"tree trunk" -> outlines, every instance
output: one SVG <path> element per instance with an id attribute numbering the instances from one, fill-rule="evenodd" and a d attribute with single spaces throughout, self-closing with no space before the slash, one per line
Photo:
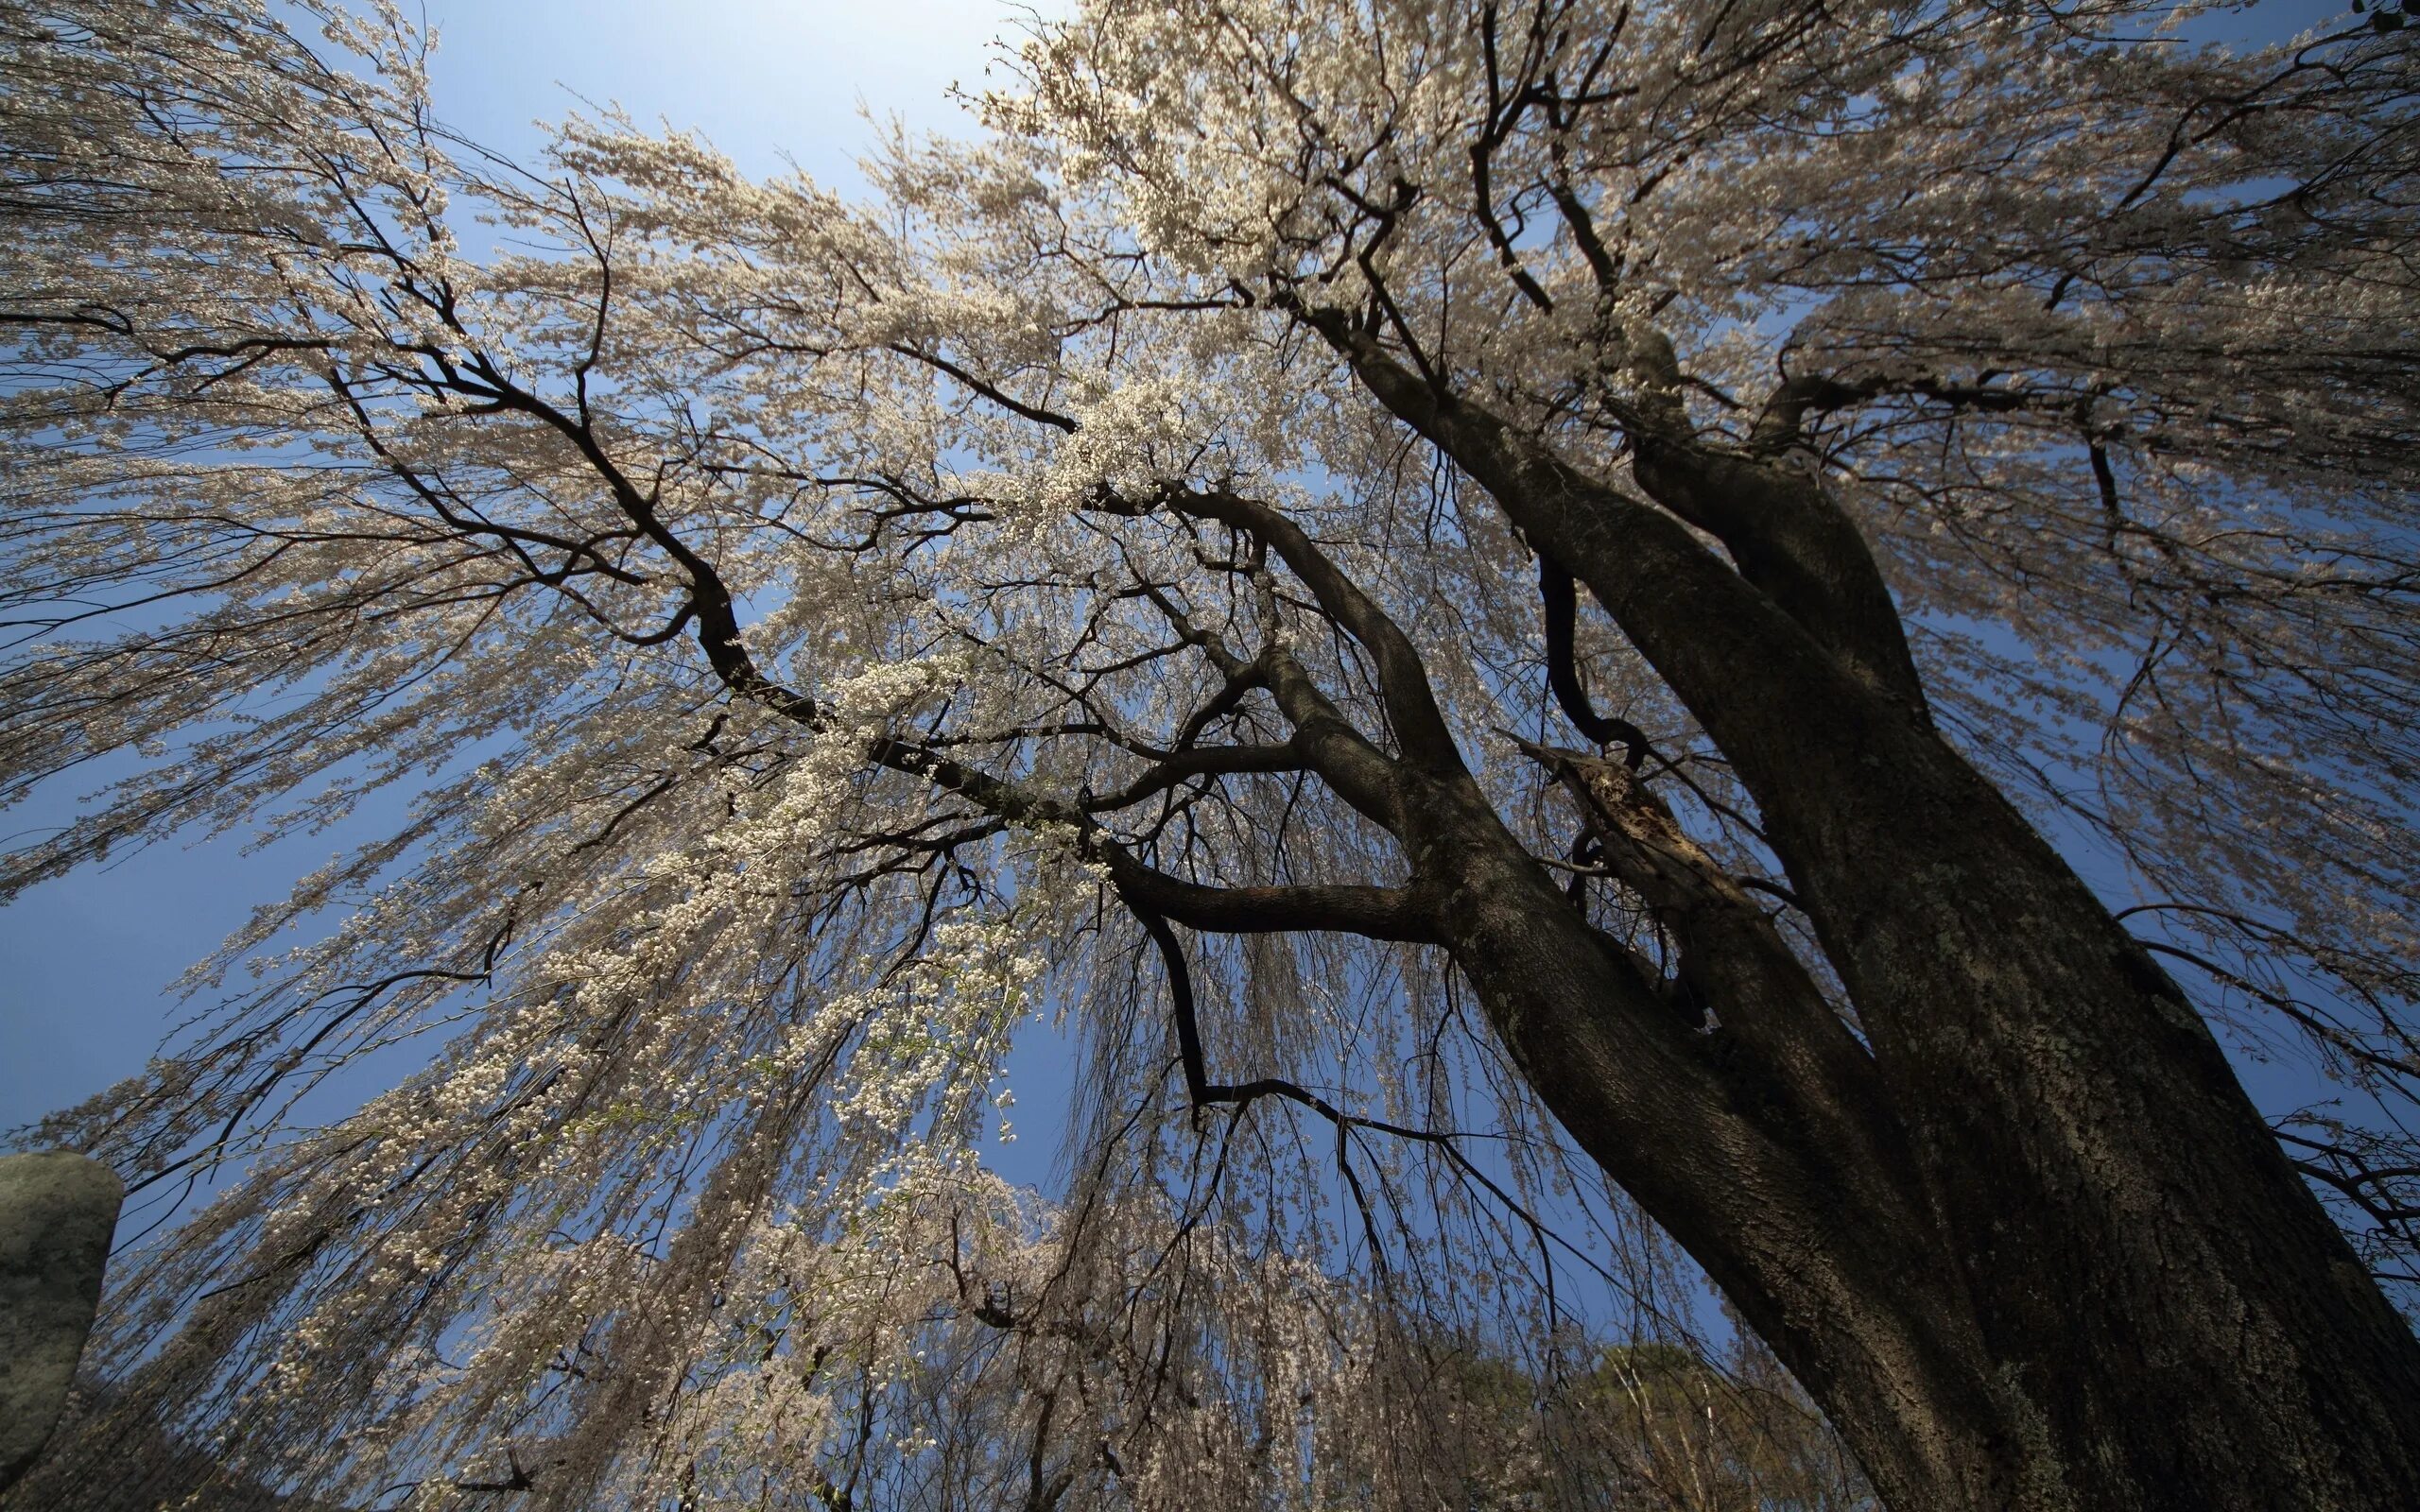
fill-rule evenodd
<path id="1" fill-rule="evenodd" d="M 1824 1408 L 1893 1508 L 2398 1508 L 2420 1503 L 2420 1387 L 2411 1338 L 2274 1148 L 2196 1018 L 2143 1012 L 2144 988 L 2128 983 L 2101 1048 L 2046 1039 L 2032 1055 L 1973 1046 L 1974 1063 L 1900 1091 L 1877 1057 L 1845 1072 L 1815 1025 L 1772 995 L 1716 995 L 1711 1031 L 1696 1004 L 1654 993 L 1511 844 L 1487 840 L 1472 821 L 1460 881 L 1437 904 L 1454 958 L 1544 1100 L 1586 1151 L 1688 1250 Z M 1996 966 L 1970 992 L 2006 991 L 2013 1017 L 2049 994 Z M 2018 915 L 2009 918 L 2042 948 L 2047 977 L 2068 953 Z M 2124 1098 L 2144 1109 L 2131 1125 L 2105 1110 Z M 2104 1042 L 2122 1039 L 2135 1048 L 2131 1066 Z"/>
<path id="2" fill-rule="evenodd" d="M 1506 1040 L 1572 1136 L 1694 1255 L 1823 1405 L 1894 1508 L 2405 1508 L 2420 1504 L 2420 1347 L 2278 1149 L 2199 1014 L 2048 843 L 1930 726 L 1887 593 L 1852 524 L 1812 485 L 1755 460 L 1672 442 L 1642 447 L 1637 474 L 1663 510 L 1587 476 L 1484 411 L 1438 393 L 1356 332 L 1322 327 L 1371 390 L 1487 489 L 1531 541 L 1582 580 L 1731 762 L 1857 1013 L 1862 1044 L 1844 1030 L 1756 911 L 1645 795 L 1608 782 L 1605 764 L 1566 763 L 1617 875 L 1654 907 L 1682 948 L 1679 989 L 1662 986 L 1582 919 L 1468 790 L 1429 804 L 1436 850 L 1415 870 L 1446 883 L 1437 923 Z M 1674 515 L 1724 539 L 1732 563 L 1699 544 Z"/>
<path id="3" fill-rule="evenodd" d="M 1723 999 L 1720 1027 L 1704 1033 L 1703 1011 L 1654 993 L 1505 836 L 1466 850 L 1467 865 L 1437 906 L 1449 951 L 1533 1087 L 1582 1147 L 1697 1260 L 1823 1406 L 1896 1508 L 2014 1506 L 2012 1463 L 1984 1344 L 1949 1256 L 1913 1194 L 1917 1182 L 1901 1137 L 1876 1098 L 1827 1074 L 1821 1052 L 1780 1060 L 1764 1055 L 1751 1027 L 1764 1005 Z"/>

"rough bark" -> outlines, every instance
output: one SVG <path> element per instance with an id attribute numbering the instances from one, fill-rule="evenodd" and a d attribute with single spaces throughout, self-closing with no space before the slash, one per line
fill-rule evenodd
<path id="1" fill-rule="evenodd" d="M 1932 1242 L 1899 1134 L 1853 1062 L 1835 1054 L 1789 1002 L 1725 996 L 1723 1028 L 1704 1033 L 1703 1009 L 1664 993 L 1578 915 L 1479 805 L 1439 797 L 1426 810 L 1448 883 L 1433 904 L 1445 945 L 1541 1097 L 1591 1157 L 1688 1249 L 1831 1413 L 1876 1479 L 1902 1507 L 2006 1505 L 1995 1434 L 2003 1414 L 1986 1386 L 1982 1349 L 1947 1254 Z"/>
<path id="2" fill-rule="evenodd" d="M 1594 796 L 1608 863 L 1667 919 L 1684 948 L 1683 984 L 1717 1019 L 1659 992 L 1471 817 L 1437 867 L 1461 880 L 1438 919 L 1453 953 L 1545 1099 L 1585 1148 L 1695 1255 L 1827 1410 L 1895 1508 L 2381 1508 L 2420 1505 L 2420 1347 L 2279 1151 L 2200 1016 L 2051 847 L 1930 726 L 1886 587 L 1846 517 L 1769 463 L 1668 440 L 1636 472 L 1655 506 L 1586 474 L 1490 414 L 1416 379 L 1358 331 L 1312 318 L 1374 395 L 1492 493 L 1514 525 L 1582 581 L 1730 760 L 1857 1014 L 1863 1043 L 1848 1036 L 1753 909 L 1685 845 L 1654 802 L 1595 767 L 1566 768 Z M 1729 563 L 1689 537 L 1684 519 L 1723 541 Z"/>

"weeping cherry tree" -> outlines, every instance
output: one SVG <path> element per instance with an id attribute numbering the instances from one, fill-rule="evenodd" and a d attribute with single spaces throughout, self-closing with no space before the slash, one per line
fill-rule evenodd
<path id="1" fill-rule="evenodd" d="M 6 0 L 0 6 L 2 792 L 118 774 L 72 826 L 22 837 L 0 874 L 10 891 L 155 840 L 311 831 L 395 788 L 409 812 L 266 907 L 189 980 L 203 1012 L 140 1076 L 23 1136 L 93 1151 L 163 1203 L 216 1174 L 221 1194 L 121 1255 L 79 1413 L 10 1506 L 380 1506 L 2380 1508 L 2420 1505 L 2420 1347 L 2395 1303 L 2415 1280 L 2420 758 L 2420 57 L 2391 9 L 2272 48 L 2209 46 L 2210 8 L 2109 0 L 1105 0 L 1028 26 L 971 141 L 891 141 L 857 201 L 596 112 L 516 164 L 445 129 L 404 18 L 320 0 Z M 1019 1054 L 1076 1066 L 1049 1191 L 994 1171 Z M 2332 1101 L 2256 1108 L 2228 1054 L 2325 1073 Z M 1710 1280 L 1740 1333 L 1706 1339 Z"/>

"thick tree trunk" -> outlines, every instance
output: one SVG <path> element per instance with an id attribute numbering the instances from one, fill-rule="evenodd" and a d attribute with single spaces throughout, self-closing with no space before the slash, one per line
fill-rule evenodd
<path id="1" fill-rule="evenodd" d="M 1751 1029 L 1764 1005 L 1723 999 L 1721 1027 L 1703 1033 L 1703 1010 L 1655 993 L 1509 841 L 1487 836 L 1472 822 L 1463 865 L 1437 906 L 1448 948 L 1532 1085 L 1582 1148 L 1689 1251 L 1821 1402 L 1896 1508 L 2016 1506 L 2008 1416 L 1961 1280 L 1914 1194 L 1918 1183 L 1898 1132 L 1872 1095 L 1825 1074 L 1823 1054 L 1768 1058 Z"/>
<path id="2" fill-rule="evenodd" d="M 1353 330 L 1322 326 L 1373 392 L 1486 488 L 1530 541 L 1582 580 L 1730 760 L 1857 1013 L 1863 1044 L 1849 1037 L 1739 902 L 1646 795 L 1599 791 L 1599 832 L 1614 868 L 1679 937 L 1683 995 L 1663 988 L 1581 919 L 1471 794 L 1429 804 L 1435 847 L 1415 868 L 1449 895 L 1437 922 L 1507 1041 L 1575 1139 L 1696 1257 L 1828 1412 L 1893 1507 L 2271 1509 L 2420 1506 L 2420 1347 L 2279 1151 L 2199 1015 L 2052 849 L 1929 725 L 1889 598 L 1853 526 L 1813 489 L 1748 456 L 1713 455 L 1680 440 L 1642 447 L 1638 475 L 1669 514 L 1582 473 L 1484 411 L 1442 396 Z M 1675 514 L 1725 540 L 1728 564 L 1690 537 Z"/>
<path id="3" fill-rule="evenodd" d="M 1450 950 L 1541 1094 L 1583 1148 L 1687 1248 L 1824 1406 L 1893 1508 L 2390 1508 L 2420 1504 L 2420 1379 L 2411 1371 L 2411 1339 L 2274 1150 L 2199 1022 L 2102 1002 L 2103 1017 L 2132 1016 L 2096 1046 L 2048 1037 L 2014 1053 L 1969 1041 L 1970 1064 L 1895 1095 L 1878 1061 L 1845 1075 L 1806 1022 L 1747 992 L 1708 994 L 1720 1022 L 1707 1032 L 1695 1004 L 1642 990 L 1641 978 L 1508 843 L 1471 845 L 1460 882 L 1439 902 Z M 2020 1008 L 2043 990 L 2010 979 L 2002 960 L 1967 990 L 2006 990 Z M 2013 933 L 2042 945 L 2048 976 L 2065 953 L 2032 919 L 2012 915 Z M 2142 1109 L 2131 1125 L 2106 1111 L 2119 1098 Z M 1901 1117 L 1907 1095 L 1932 1100 Z"/>
<path id="4" fill-rule="evenodd" d="M 1633 612 L 1640 641 L 1663 640 L 1675 687 L 1732 758 L 1860 1017 L 1889 1104 L 1906 1131 L 1934 1227 L 1962 1280 L 2024 1457 L 2019 1504 L 2220 1508 L 2420 1505 L 2420 1349 L 2277 1148 L 2199 1015 L 2050 847 L 1920 716 L 1841 656 L 1790 655 L 1791 624 L 1766 624 L 1764 656 L 1710 679 L 1668 647 L 1678 626 Z M 1591 562 L 1616 596 L 1627 586 L 1598 553 Z"/>

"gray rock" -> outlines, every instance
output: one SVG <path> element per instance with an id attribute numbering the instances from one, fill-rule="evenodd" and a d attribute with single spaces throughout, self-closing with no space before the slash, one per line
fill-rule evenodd
<path id="1" fill-rule="evenodd" d="M 71 1150 L 0 1157 L 0 1490 L 12 1484 L 33 1461 L 59 1418 L 95 1313 L 105 1264 L 125 1189 L 110 1168 Z"/>

